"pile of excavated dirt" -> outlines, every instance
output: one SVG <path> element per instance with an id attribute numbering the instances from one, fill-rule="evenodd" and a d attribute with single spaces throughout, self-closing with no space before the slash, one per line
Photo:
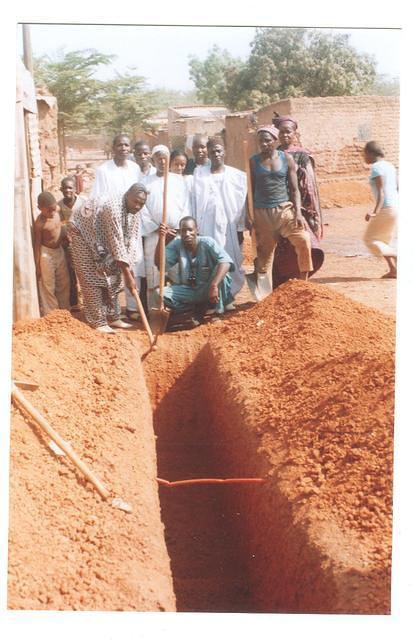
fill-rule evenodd
<path id="1" fill-rule="evenodd" d="M 210 341 L 211 357 L 206 359 L 206 375 L 209 379 L 204 400 L 214 416 L 218 438 L 230 423 L 235 441 L 222 450 L 230 475 L 262 475 L 269 480 L 256 504 L 239 503 L 247 515 L 241 542 L 250 553 L 255 546 L 256 556 L 252 569 L 259 607 L 265 610 L 382 613 L 389 611 L 390 593 L 394 386 L 394 323 L 392 319 L 327 288 L 300 281 L 289 281 L 261 303 L 233 318 Z"/>
<path id="2" fill-rule="evenodd" d="M 48 446 L 50 438 L 13 404 L 11 430 L 8 607 L 15 609 L 137 610 L 146 611 L 175 610 L 175 604 L 169 563 L 160 518 L 156 469 L 155 443 L 150 404 L 140 362 L 140 350 L 128 335 L 105 336 L 74 319 L 66 311 L 57 311 L 40 320 L 15 324 L 13 340 L 13 378 L 39 383 L 36 391 L 23 390 L 25 397 L 34 405 L 112 492 L 132 506 L 132 514 L 118 509 L 103 499 L 67 457 L 57 456 Z"/>
<path id="3" fill-rule="evenodd" d="M 139 357 L 146 348 L 143 331 L 103 336 L 60 311 L 38 321 L 15 325 L 13 377 L 38 381 L 39 390 L 23 392 L 113 491 L 134 507 L 131 515 L 109 507 L 65 458 L 56 457 L 47 446 L 47 438 L 14 407 L 12 411 L 10 493 L 9 607 L 13 608 L 174 610 L 201 611 L 388 613 L 390 606 L 394 377 L 394 320 L 323 286 L 290 280 L 261 303 L 228 315 L 224 322 L 202 326 L 196 330 L 160 336 L 157 349 L 143 360 L 151 401 L 151 407 Z M 159 487 L 166 536 L 164 541 L 156 479 L 155 441 L 151 420 L 152 407 L 157 438 L 158 475 L 170 481 L 195 478 L 264 478 L 262 485 Z"/>

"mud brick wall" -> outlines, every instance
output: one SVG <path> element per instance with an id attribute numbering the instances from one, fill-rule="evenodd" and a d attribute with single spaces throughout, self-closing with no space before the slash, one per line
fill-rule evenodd
<path id="1" fill-rule="evenodd" d="M 399 161 L 399 98 L 387 96 L 350 96 L 346 97 L 302 98 L 286 100 L 271 105 L 257 112 L 258 122 L 262 124 L 271 121 L 273 111 L 283 114 L 291 114 L 299 123 L 299 135 L 302 145 L 313 150 L 319 169 L 319 179 L 340 176 L 345 178 L 354 177 L 359 174 L 367 176 L 367 168 L 361 157 L 361 150 L 366 142 L 373 139 L 378 141 L 384 149 L 388 159 L 398 167 Z"/>
<path id="2" fill-rule="evenodd" d="M 43 189 L 51 191 L 59 187 L 60 179 L 60 169 L 59 154 L 58 131 L 57 125 L 58 119 L 58 110 L 56 98 L 52 96 L 37 96 L 39 137 L 40 151 L 41 156 Z"/>
<path id="3" fill-rule="evenodd" d="M 372 139 L 377 140 L 384 149 L 386 158 L 399 167 L 399 98 L 392 96 L 349 96 L 345 97 L 303 98 L 287 99 L 267 106 L 254 114 L 258 125 L 271 123 L 274 110 L 281 115 L 292 115 L 299 123 L 298 135 L 300 143 L 313 152 L 324 206 L 351 204 L 366 201 L 371 198 L 367 183 L 369 170 L 362 157 L 362 150 L 366 142 Z M 252 123 L 252 114 L 244 113 L 226 116 L 227 164 L 244 170 L 242 139 L 247 139 L 250 153 L 254 153 L 256 149 L 255 138 L 255 130 Z"/>

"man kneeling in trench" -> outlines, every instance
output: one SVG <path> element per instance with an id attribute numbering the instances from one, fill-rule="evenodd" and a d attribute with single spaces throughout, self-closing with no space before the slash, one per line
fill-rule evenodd
<path id="1" fill-rule="evenodd" d="M 219 316 L 224 314 L 225 306 L 232 302 L 231 287 L 232 277 L 230 273 L 235 268 L 232 260 L 226 251 L 212 238 L 205 236 L 198 236 L 196 221 L 189 215 L 180 220 L 179 227 L 180 237 L 169 242 L 171 231 L 162 223 L 159 230 L 160 236 L 164 235 L 167 239 L 165 252 L 166 273 L 178 264 L 178 283 L 173 283 L 165 287 L 163 299 L 165 306 L 175 312 L 182 313 L 190 311 L 194 312 L 194 324 L 200 323 L 207 310 L 213 310 L 214 315 Z M 158 243 L 155 252 L 155 264 L 159 268 L 160 260 Z"/>

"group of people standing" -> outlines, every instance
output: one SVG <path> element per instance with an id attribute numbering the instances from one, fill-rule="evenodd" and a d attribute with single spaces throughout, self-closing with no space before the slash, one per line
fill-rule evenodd
<path id="1" fill-rule="evenodd" d="M 127 320 L 139 319 L 134 294 L 138 292 L 148 309 L 157 304 L 160 275 L 159 241 L 162 236 L 166 243 L 166 269 L 168 284 L 164 291 L 164 305 L 175 311 L 198 309 L 198 320 L 206 313 L 222 315 L 226 311 L 234 309 L 234 299 L 246 281 L 256 301 L 260 300 L 285 280 L 295 277 L 306 279 L 321 267 L 324 257 L 320 244 L 324 232 L 312 154 L 296 142 L 297 122 L 289 116 L 275 116 L 272 125 L 260 126 L 257 131 L 258 152 L 249 159 L 249 174 L 225 164 L 226 150 L 222 137 L 193 136 L 193 160 L 181 149 L 170 151 L 167 146 L 159 144 L 151 149 L 145 141 L 139 140 L 132 149 L 129 137 L 121 133 L 114 138 L 111 158 L 98 167 L 90 197 L 86 200 L 76 195 L 73 177 L 64 178 L 61 187 L 63 198 L 58 205 L 50 194 L 39 196 L 40 215 L 36 222 L 35 255 L 44 314 L 51 310 L 52 302 L 47 303 L 44 291 L 48 286 L 43 275 L 43 253 L 68 252 L 67 292 L 62 293 L 63 267 L 55 281 L 56 306 L 68 308 L 72 281 L 72 305 L 76 290 L 76 277 L 81 287 L 85 319 L 91 326 L 103 332 L 112 333 L 114 328 L 127 328 L 132 325 L 122 319 L 118 295 L 125 286 Z M 384 217 L 392 205 L 388 194 L 393 190 L 393 177 L 389 171 L 384 179 L 385 161 L 379 165 L 381 149 L 365 146 L 365 160 L 379 163 L 371 178 L 378 200 L 365 240 L 371 251 L 386 258 L 390 267 L 389 277 L 396 276 L 396 254 L 391 254 L 389 238 L 394 224 L 377 224 L 383 235 L 377 240 L 372 219 L 377 216 Z M 256 254 L 253 273 L 245 276 L 241 248 L 246 228 L 251 231 Z M 166 224 L 162 220 L 163 208 L 167 214 Z"/>

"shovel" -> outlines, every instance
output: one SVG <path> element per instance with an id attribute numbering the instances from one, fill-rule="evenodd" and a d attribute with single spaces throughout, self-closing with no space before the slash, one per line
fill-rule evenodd
<path id="1" fill-rule="evenodd" d="M 146 316 L 141 300 L 138 294 L 136 288 L 132 292 L 135 301 L 142 321 L 148 336 L 150 344 L 150 349 L 152 348 L 156 349 L 155 343 L 156 339 L 152 331 Z"/>
<path id="2" fill-rule="evenodd" d="M 159 242 L 159 262 L 160 280 L 159 293 L 160 297 L 159 308 L 150 308 L 150 323 L 153 331 L 157 336 L 165 331 L 168 321 L 171 312 L 165 308 L 163 300 L 165 277 L 165 235 L 161 235 Z M 167 223 L 167 188 L 169 167 L 167 160 L 164 170 L 163 210 L 162 213 L 162 222 L 165 226 Z"/>
<path id="3" fill-rule="evenodd" d="M 26 412 L 30 415 L 36 424 L 38 426 L 51 437 L 52 441 L 57 445 L 56 449 L 51 448 L 59 455 L 66 454 L 77 468 L 93 485 L 104 500 L 108 500 L 112 497 L 111 492 L 91 469 L 83 462 L 72 448 L 68 442 L 64 440 L 56 430 L 50 425 L 39 411 L 25 397 L 18 387 L 31 390 L 38 388 L 38 384 L 25 381 L 18 381 L 16 380 L 12 382 L 11 396 L 13 401 L 20 407 L 23 407 Z M 111 502 L 112 506 L 129 513 L 133 510 L 130 505 L 119 498 L 114 497 Z"/>

